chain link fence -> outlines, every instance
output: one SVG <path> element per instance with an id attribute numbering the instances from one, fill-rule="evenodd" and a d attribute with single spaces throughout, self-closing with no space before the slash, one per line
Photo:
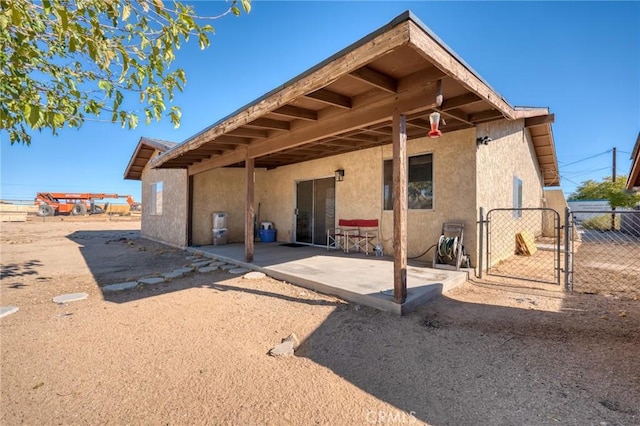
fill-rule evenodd
<path id="1" fill-rule="evenodd" d="M 571 249 L 572 254 L 569 269 L 568 281 L 570 289 L 576 292 L 598 294 L 609 294 L 621 297 L 640 298 L 640 210 L 629 211 L 569 211 L 567 221 L 572 228 Z"/>
<path id="2" fill-rule="evenodd" d="M 492 279 L 498 277 L 561 285 L 562 280 L 561 273 L 561 263 L 560 216 L 555 210 L 542 208 L 524 208 L 520 209 L 493 209 L 487 212 L 485 223 L 486 227 L 486 259 L 485 270 Z"/>

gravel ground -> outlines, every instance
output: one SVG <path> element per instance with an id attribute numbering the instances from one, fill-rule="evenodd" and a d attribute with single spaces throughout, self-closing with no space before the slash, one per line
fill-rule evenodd
<path id="1" fill-rule="evenodd" d="M 185 253 L 140 238 L 138 221 L 99 221 L 88 219 L 2 224 L 2 253 L 1 306 L 18 305 L 21 311 L 1 320 L 0 424 L 332 424 L 425 424 L 444 425 L 510 424 L 585 424 L 640 425 L 640 304 L 637 300 L 593 295 L 575 295 L 503 285 L 469 283 L 403 317 L 375 311 L 268 278 L 249 280 L 223 272 L 191 275 L 162 284 L 110 295 L 101 292 L 101 285 L 167 272 L 188 263 Z M 266 352 L 293 331 L 302 342 L 293 358 L 272 358 Z M 58 306 L 50 300 L 60 293 L 87 291 L 89 299 Z"/>

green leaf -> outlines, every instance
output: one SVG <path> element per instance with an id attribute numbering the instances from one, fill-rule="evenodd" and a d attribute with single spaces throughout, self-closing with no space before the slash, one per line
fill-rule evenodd
<path id="1" fill-rule="evenodd" d="M 235 5 L 234 4 L 231 8 L 232 13 L 236 16 L 238 16 L 242 13 L 240 13 L 240 9 Z"/>
<path id="2" fill-rule="evenodd" d="M 39 105 L 32 105 L 28 117 L 28 123 L 32 128 L 36 128 L 40 119 L 40 109 Z"/>
<path id="3" fill-rule="evenodd" d="M 251 9 L 251 0 L 242 0 L 242 6 L 244 10 L 246 13 L 250 13 Z"/>

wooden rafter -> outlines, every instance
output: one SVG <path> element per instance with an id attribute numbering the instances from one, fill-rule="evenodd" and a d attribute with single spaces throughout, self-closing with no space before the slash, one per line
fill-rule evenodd
<path id="1" fill-rule="evenodd" d="M 391 77 L 387 75 L 374 70 L 367 66 L 365 66 L 350 73 L 351 76 L 372 86 L 390 93 L 397 93 L 397 81 Z"/>
<path id="2" fill-rule="evenodd" d="M 293 106 L 289 105 L 285 105 L 273 111 L 272 110 L 272 114 L 280 115 L 282 116 L 309 121 L 315 121 L 318 119 L 316 111 L 311 110 Z"/>
<path id="3" fill-rule="evenodd" d="M 277 130 L 290 130 L 290 123 L 286 121 L 264 118 L 259 118 L 247 124 L 246 127 L 250 127 L 263 128 Z"/>
<path id="4" fill-rule="evenodd" d="M 347 109 L 351 109 L 352 105 L 351 98 L 331 91 L 326 89 L 319 89 L 319 90 L 306 94 L 306 97 L 312 99 L 322 102 L 322 103 L 337 107 Z"/>
<path id="5" fill-rule="evenodd" d="M 268 132 L 265 130 L 260 130 L 251 128 L 247 128 L 241 127 L 226 134 L 226 135 L 236 137 L 244 137 L 249 138 L 266 139 L 268 136 Z"/>
<path id="6" fill-rule="evenodd" d="M 503 114 L 500 111 L 493 109 L 489 110 L 485 110 L 477 113 L 469 114 L 468 119 L 470 122 L 475 123 L 486 121 L 491 121 L 497 119 L 504 118 Z"/>

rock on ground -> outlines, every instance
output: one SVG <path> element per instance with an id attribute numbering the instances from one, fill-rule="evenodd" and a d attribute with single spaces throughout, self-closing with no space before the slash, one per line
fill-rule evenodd
<path id="1" fill-rule="evenodd" d="M 73 293 L 60 295 L 53 298 L 53 302 L 55 303 L 62 304 L 75 301 L 83 300 L 88 298 L 88 294 L 83 292 L 81 293 Z"/>

